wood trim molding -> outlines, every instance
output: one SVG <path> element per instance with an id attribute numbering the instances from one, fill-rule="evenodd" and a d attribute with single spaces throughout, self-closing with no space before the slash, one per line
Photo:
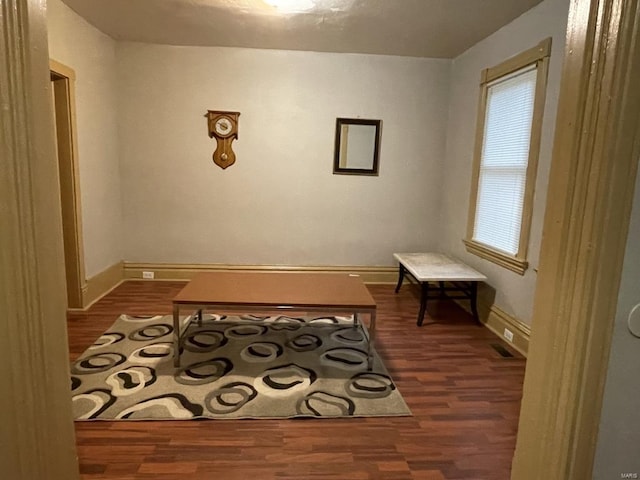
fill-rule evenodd
<path id="1" fill-rule="evenodd" d="M 66 304 L 61 219 L 49 81 L 45 0 L 5 0 L 0 2 L 0 93 L 0 156 L 2 163 L 0 175 L 0 310 L 3 316 L 3 331 L 0 337 L 0 371 L 5 384 L 0 399 L 0 463 L 3 477 L 14 479 L 79 479 L 69 388 L 69 358 L 66 327 Z"/>
<path id="2" fill-rule="evenodd" d="M 487 92 L 486 83 L 483 81 L 480 86 L 480 91 L 477 109 L 476 128 L 474 142 L 473 160 L 468 212 L 466 237 L 467 241 L 472 241 L 475 222 L 480 173 L 480 166 L 485 126 L 486 114 Z"/>
<path id="3" fill-rule="evenodd" d="M 546 478 L 574 480 L 591 478 L 610 346 L 640 150 L 640 90 L 636 87 L 640 73 L 640 9 L 638 0 L 572 0 L 570 10 L 555 137 L 533 318 L 531 339 L 516 448 L 511 478 L 521 480 Z"/>
<path id="4" fill-rule="evenodd" d="M 512 57 L 496 66 L 483 70 L 481 77 L 481 82 L 486 83 L 491 82 L 496 79 L 514 72 L 524 67 L 549 57 L 551 53 L 552 38 L 548 37 L 537 45 Z"/>
<path id="5" fill-rule="evenodd" d="M 517 273 L 523 275 L 528 267 L 528 263 L 526 260 L 514 257 L 504 254 L 472 240 L 463 240 L 464 243 L 468 252 L 478 256 Z"/>
<path id="6" fill-rule="evenodd" d="M 124 279 L 143 279 L 142 271 L 154 272 L 154 278 L 160 280 L 179 280 L 192 278 L 195 273 L 207 271 L 226 271 L 269 272 L 274 271 L 307 273 L 311 272 L 326 273 L 346 273 L 360 275 L 365 283 L 395 284 L 397 280 L 397 268 L 384 266 L 377 267 L 361 266 L 295 266 L 273 265 L 242 265 L 220 264 L 161 264 L 124 262 Z"/>
<path id="7" fill-rule="evenodd" d="M 124 279 L 124 262 L 118 262 L 92 277 L 87 282 L 87 286 L 86 291 L 83 297 L 83 309 L 87 309 L 98 300 L 119 285 Z"/>
<path id="8" fill-rule="evenodd" d="M 75 83 L 76 77 L 75 71 L 71 68 L 55 60 L 50 58 L 49 60 L 50 70 L 56 73 L 61 76 L 64 76 Z"/>
<path id="9" fill-rule="evenodd" d="M 530 237 L 531 224 L 533 216 L 533 206 L 542 135 L 542 130 L 547 88 L 551 39 L 549 38 L 542 43 L 538 48 L 544 55 L 538 58 L 537 73 L 531 132 L 527 167 L 523 209 L 520 235 L 517 258 L 525 262 L 524 269 L 528 267 L 526 262 Z"/>
<path id="10" fill-rule="evenodd" d="M 517 273 L 523 275 L 528 267 L 527 254 L 533 210 L 533 204 L 540 147 L 547 85 L 549 56 L 550 56 L 552 39 L 547 38 L 534 47 L 495 66 L 484 70 L 481 75 L 480 96 L 478 106 L 473 165 L 466 238 L 463 241 L 468 252 L 478 256 Z M 492 81 L 534 64 L 536 65 L 536 83 L 531 132 L 521 224 L 517 255 L 508 255 L 474 240 L 474 235 L 481 164 L 484 144 L 485 122 L 487 107 L 488 90 Z"/>
<path id="11" fill-rule="evenodd" d="M 70 68 L 50 58 L 49 62 L 54 93 L 54 107 L 55 111 L 59 174 L 63 221 L 62 220 L 65 255 L 65 263 L 68 304 L 70 308 L 78 308 L 83 306 L 83 298 L 87 289 L 85 273 L 83 241 L 79 168 L 77 158 L 77 130 L 75 100 L 75 72 Z"/>
<path id="12" fill-rule="evenodd" d="M 277 271 L 307 273 L 311 272 L 326 273 L 346 273 L 360 275 L 365 283 L 374 284 L 395 284 L 397 280 L 397 267 L 343 266 L 294 266 L 272 265 L 242 265 L 220 264 L 162 264 L 150 263 L 118 262 L 88 280 L 86 290 L 83 299 L 83 309 L 70 309 L 71 311 L 85 310 L 124 281 L 132 279 L 143 279 L 143 272 L 154 272 L 154 280 L 190 280 L 196 273 L 208 271 L 229 271 L 270 272 Z"/>
<path id="13" fill-rule="evenodd" d="M 495 292 L 485 284 L 481 284 L 478 291 L 478 310 L 480 322 L 499 338 L 507 343 L 526 358 L 527 358 L 531 333 L 531 327 L 519 319 L 509 314 L 493 303 Z M 455 300 L 458 305 L 466 311 L 471 314 L 471 310 L 468 301 L 464 300 Z M 507 328 L 513 333 L 513 339 L 511 341 L 504 337 L 504 329 Z"/>
<path id="14" fill-rule="evenodd" d="M 530 340 L 531 330 L 529 325 L 510 315 L 495 305 L 489 307 L 489 315 L 481 322 L 498 337 L 509 344 L 522 355 L 527 358 Z M 509 340 L 504 337 L 504 331 L 507 327 L 513 334 L 513 340 Z"/>

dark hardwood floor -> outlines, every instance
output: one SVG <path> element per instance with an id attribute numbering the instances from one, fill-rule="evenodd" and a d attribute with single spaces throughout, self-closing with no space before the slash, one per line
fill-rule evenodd
<path id="1" fill-rule="evenodd" d="M 415 286 L 407 283 L 396 296 L 391 285 L 370 285 L 370 290 L 378 305 L 377 348 L 391 375 L 413 413 L 411 417 L 339 419 L 159 421 L 155 422 L 76 422 L 77 443 L 82 479 L 260 479 L 425 479 L 508 480 L 515 441 L 526 360 L 512 350 L 514 357 L 502 357 L 491 344 L 504 344 L 486 329 L 475 325 L 470 315 L 450 301 L 430 302 L 425 327 L 417 327 L 418 294 Z M 138 314 L 171 313 L 171 298 L 184 286 L 182 282 L 130 281 L 121 285 L 84 313 L 69 314 L 70 359 L 75 359 L 122 313 Z"/>

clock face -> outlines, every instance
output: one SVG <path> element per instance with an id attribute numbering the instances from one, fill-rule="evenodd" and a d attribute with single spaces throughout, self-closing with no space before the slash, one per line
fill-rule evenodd
<path id="1" fill-rule="evenodd" d="M 221 116 L 215 121 L 214 128 L 216 134 L 221 137 L 225 137 L 231 134 L 233 129 L 233 125 L 232 120 L 225 116 Z"/>

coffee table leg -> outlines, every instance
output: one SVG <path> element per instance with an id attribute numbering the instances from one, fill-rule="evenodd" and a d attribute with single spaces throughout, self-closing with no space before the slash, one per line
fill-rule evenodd
<path id="1" fill-rule="evenodd" d="M 180 335 L 179 312 L 179 307 L 176 303 L 173 306 L 173 315 L 174 337 L 174 367 L 180 367 Z"/>
<path id="2" fill-rule="evenodd" d="M 395 293 L 398 293 L 402 285 L 404 277 L 405 271 L 405 267 L 401 264 L 399 264 L 399 275 L 397 284 L 395 289 Z"/>
<path id="3" fill-rule="evenodd" d="M 370 313 L 370 319 L 369 334 L 368 343 L 368 371 L 371 371 L 373 366 L 373 346 L 375 338 L 376 316 L 376 311 Z"/>
<path id="4" fill-rule="evenodd" d="M 424 318 L 426 312 L 427 298 L 428 300 L 429 282 L 421 282 L 421 291 L 420 308 L 417 321 L 417 326 L 422 326 Z"/>

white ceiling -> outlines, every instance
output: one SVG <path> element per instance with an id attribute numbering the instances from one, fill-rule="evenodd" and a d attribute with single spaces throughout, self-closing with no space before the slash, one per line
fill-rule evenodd
<path id="1" fill-rule="evenodd" d="M 286 13 L 268 4 L 270 0 L 62 0 L 71 8 L 100 30 L 117 40 L 176 45 L 221 46 L 349 53 L 359 53 L 446 58 L 453 58 L 540 2 L 542 0 L 313 0 L 314 8 L 304 12 Z"/>

